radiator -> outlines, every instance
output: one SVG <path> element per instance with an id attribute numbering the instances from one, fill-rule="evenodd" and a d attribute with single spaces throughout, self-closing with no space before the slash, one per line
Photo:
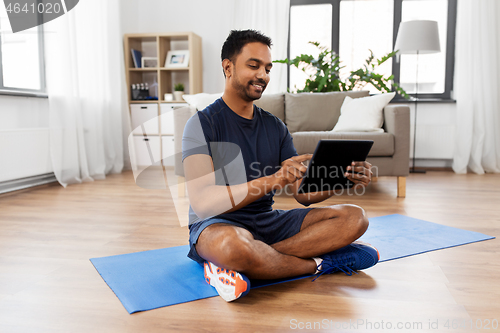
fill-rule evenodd
<path id="1" fill-rule="evenodd" d="M 53 172 L 50 156 L 49 143 L 49 128 L 31 128 L 24 129 L 0 130 L 0 182 L 12 181 L 12 180 L 31 177 L 48 174 Z"/>
<path id="2" fill-rule="evenodd" d="M 455 138 L 455 125 L 441 124 L 434 125 L 428 124 L 417 125 L 416 159 L 452 159 L 454 150 Z M 413 133 L 411 136 L 411 157 L 413 157 Z"/>

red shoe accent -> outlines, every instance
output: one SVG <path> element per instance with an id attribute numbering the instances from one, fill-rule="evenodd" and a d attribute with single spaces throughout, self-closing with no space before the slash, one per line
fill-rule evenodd
<path id="1" fill-rule="evenodd" d="M 238 297 L 244 292 L 247 290 L 247 282 L 242 279 L 239 277 L 238 276 L 235 280 L 236 284 L 235 289 L 235 296 Z"/>
<path id="2" fill-rule="evenodd" d="M 210 266 L 206 261 L 204 264 L 204 273 L 205 279 L 208 284 L 210 284 L 211 280 L 209 276 L 207 274 L 207 266 L 211 273 L 211 269 Z"/>

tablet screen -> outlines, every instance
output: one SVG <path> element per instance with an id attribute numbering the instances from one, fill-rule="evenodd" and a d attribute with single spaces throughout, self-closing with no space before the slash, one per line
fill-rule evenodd
<path id="1" fill-rule="evenodd" d="M 345 177 L 345 173 L 349 165 L 354 161 L 365 161 L 373 144 L 372 140 L 320 140 L 316 148 L 300 187 L 297 193 L 305 193 L 334 190 L 346 189 L 354 184 Z"/>

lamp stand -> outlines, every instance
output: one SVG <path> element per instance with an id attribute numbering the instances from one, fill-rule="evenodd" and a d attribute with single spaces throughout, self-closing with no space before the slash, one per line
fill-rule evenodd
<path id="1" fill-rule="evenodd" d="M 417 170 L 415 168 L 416 148 L 416 140 L 417 120 L 417 116 L 418 96 L 418 71 L 419 55 L 419 51 L 417 50 L 417 54 L 416 75 L 416 87 L 415 102 L 414 123 L 414 131 L 413 152 L 413 157 L 412 168 L 410 169 L 410 173 L 426 173 L 426 170 L 421 169 Z"/>

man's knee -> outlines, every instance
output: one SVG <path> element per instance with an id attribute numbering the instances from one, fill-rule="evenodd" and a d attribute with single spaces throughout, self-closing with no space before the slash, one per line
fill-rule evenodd
<path id="1" fill-rule="evenodd" d="M 254 241 L 250 234 L 247 230 L 239 228 L 232 228 L 232 230 L 226 233 L 220 244 L 220 248 L 221 252 L 225 254 L 225 260 L 232 265 L 244 266 L 246 267 L 252 259 L 253 255 L 253 247 L 252 242 Z"/>
<path id="2" fill-rule="evenodd" d="M 356 239 L 365 233 L 368 227 L 369 222 L 364 209 L 359 206 L 351 204 L 343 204 L 339 205 L 330 206 L 328 207 L 335 211 L 335 216 L 340 218 L 343 222 L 345 230 L 350 232 Z"/>
<path id="3" fill-rule="evenodd" d="M 252 264 L 253 258 L 253 237 L 250 232 L 242 228 L 227 226 L 221 228 L 218 226 L 217 230 L 213 230 L 205 235 L 202 234 L 197 244 L 197 251 L 203 258 L 212 262 L 219 266 L 230 269 L 241 271 Z"/>
<path id="4" fill-rule="evenodd" d="M 342 208 L 342 214 L 349 225 L 352 229 L 356 236 L 358 238 L 365 233 L 368 227 L 369 223 L 368 219 L 364 210 L 364 209 L 359 206 L 350 204 L 344 204 Z"/>

